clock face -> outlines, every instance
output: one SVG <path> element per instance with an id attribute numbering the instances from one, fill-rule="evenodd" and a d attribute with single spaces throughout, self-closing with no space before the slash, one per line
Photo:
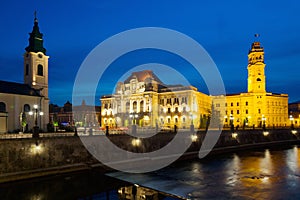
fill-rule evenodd
<path id="1" fill-rule="evenodd" d="M 38 54 L 38 57 L 41 58 L 44 56 L 42 54 Z"/>

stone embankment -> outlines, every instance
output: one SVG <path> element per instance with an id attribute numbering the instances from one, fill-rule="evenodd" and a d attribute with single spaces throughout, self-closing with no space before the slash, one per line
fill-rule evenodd
<path id="1" fill-rule="evenodd" d="M 49 175 L 58 174 L 90 169 L 96 167 L 104 171 L 110 170 L 95 159 L 88 151 L 82 142 L 84 137 L 94 140 L 101 140 L 106 135 L 76 136 L 70 136 L 70 134 L 65 136 L 32 138 L 22 138 L 0 139 L 0 183 L 4 182 Z M 272 146 L 298 144 L 300 141 L 300 130 L 282 129 L 274 129 L 270 130 L 241 130 L 234 132 L 223 130 L 213 150 L 210 154 L 217 154 L 257 148 L 267 148 Z M 108 136 L 109 140 L 122 149 L 134 152 L 149 152 L 157 150 L 168 144 L 174 138 L 175 134 L 171 133 L 160 133 L 148 138 L 141 138 L 138 144 L 133 142 L 135 138 L 124 134 Z M 189 132 L 181 133 L 177 133 L 186 135 L 184 143 L 189 139 L 193 140 L 192 144 L 185 154 L 179 159 L 184 160 L 196 157 L 203 141 L 205 137 L 205 131 L 199 131 L 191 137 Z"/>

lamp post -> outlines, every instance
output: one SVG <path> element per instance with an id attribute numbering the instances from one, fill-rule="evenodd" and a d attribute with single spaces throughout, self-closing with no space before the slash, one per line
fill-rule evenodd
<path id="1" fill-rule="evenodd" d="M 266 129 L 266 118 L 263 114 L 262 116 L 263 126 L 263 131 L 267 130 Z"/>
<path id="2" fill-rule="evenodd" d="M 294 122 L 294 118 L 291 114 L 289 117 L 289 118 L 291 122 L 291 129 L 294 129 L 294 125 L 293 120 Z"/>
<path id="3" fill-rule="evenodd" d="M 135 137 L 137 129 L 136 124 L 136 119 L 138 118 L 138 114 L 134 113 L 132 113 L 128 116 L 132 119 L 132 133 Z"/>
<path id="4" fill-rule="evenodd" d="M 224 126 L 227 127 L 228 125 L 228 118 L 226 114 L 224 117 Z"/>
<path id="5" fill-rule="evenodd" d="M 30 114 L 28 115 L 34 115 L 34 121 L 35 121 L 33 129 L 33 133 L 32 137 L 34 138 L 38 138 L 39 136 L 39 132 L 38 119 L 38 115 L 42 116 L 44 113 L 38 109 L 38 105 L 36 104 L 34 104 L 33 107 L 34 109 L 28 113 Z"/>
<path id="6" fill-rule="evenodd" d="M 232 114 L 230 114 L 230 129 L 233 134 L 234 131 L 234 116 L 233 118 Z"/>

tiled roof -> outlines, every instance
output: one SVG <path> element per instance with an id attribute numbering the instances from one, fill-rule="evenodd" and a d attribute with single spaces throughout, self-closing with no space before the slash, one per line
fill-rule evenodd
<path id="1" fill-rule="evenodd" d="M 17 83 L 13 82 L 3 81 L 0 80 L 0 93 L 15 94 L 23 95 L 34 96 L 41 96 L 39 92 L 35 89 L 31 88 L 29 85 L 25 84 Z"/>
<path id="2" fill-rule="evenodd" d="M 152 72 L 154 71 L 148 70 L 145 70 L 141 71 L 134 72 L 123 82 L 125 83 L 129 83 L 131 79 L 136 78 L 139 82 L 143 82 L 148 78 L 150 78 L 156 81 L 157 82 L 162 84 L 161 80 Z"/>

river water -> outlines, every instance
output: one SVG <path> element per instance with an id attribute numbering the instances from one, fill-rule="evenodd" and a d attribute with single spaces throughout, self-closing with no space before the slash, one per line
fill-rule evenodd
<path id="1" fill-rule="evenodd" d="M 174 197 L 192 199 L 300 199 L 300 149 L 297 145 L 284 148 L 269 149 L 246 151 L 215 156 L 200 160 L 198 159 L 176 163 L 158 171 L 144 174 L 130 174 L 119 172 L 115 172 L 102 175 L 95 171 L 75 174 L 64 176 L 51 177 L 8 184 L 0 185 L 0 199 L 34 199 L 38 200 L 43 199 L 134 199 L 177 199 Z"/>

